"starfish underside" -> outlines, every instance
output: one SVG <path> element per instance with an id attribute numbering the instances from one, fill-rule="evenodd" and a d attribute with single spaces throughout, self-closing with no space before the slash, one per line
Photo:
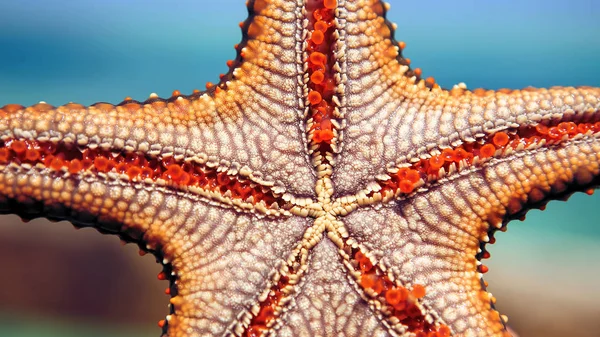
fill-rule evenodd
<path id="1" fill-rule="evenodd" d="M 393 39 L 394 25 L 385 20 L 386 4 L 375 0 L 249 0 L 249 17 L 243 24 L 244 39 L 227 75 L 205 91 L 163 99 L 153 95 L 145 103 L 128 99 L 117 105 L 100 103 L 87 107 L 72 103 L 57 108 L 44 103 L 28 107 L 11 104 L 0 108 L 0 212 L 65 220 L 118 235 L 156 254 L 165 267 L 159 278 L 170 279 L 170 314 L 160 323 L 166 336 L 189 336 L 504 336 L 509 335 L 481 276 L 488 268 L 479 261 L 489 256 L 484 247 L 510 219 L 522 216 L 526 210 L 577 191 L 588 191 L 597 186 L 600 172 L 600 89 L 587 87 L 488 91 L 457 86 L 451 90 L 441 89 L 432 78 L 424 79 L 401 54 L 404 44 Z"/>

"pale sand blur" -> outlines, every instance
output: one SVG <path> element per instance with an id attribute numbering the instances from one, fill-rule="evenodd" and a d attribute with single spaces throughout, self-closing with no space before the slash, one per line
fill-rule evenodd
<path id="1" fill-rule="evenodd" d="M 69 223 L 51 223 L 41 220 L 23 223 L 15 216 L 0 216 L 0 261 L 5 277 L 0 278 L 0 311 L 30 317 L 46 316 L 61 321 L 95 321 L 110 325 L 131 325 L 160 334 L 155 322 L 167 315 L 167 297 L 163 292 L 168 283 L 155 279 L 160 269 L 151 256 L 139 257 L 135 246 L 129 244 L 122 248 L 117 237 L 101 235 L 92 229 L 74 230 Z M 521 337 L 551 337 L 566 336 L 597 337 L 600 330 L 600 291 L 597 287 L 600 270 L 600 246 L 592 240 L 577 242 L 561 237 L 562 243 L 538 237 L 542 245 L 525 236 L 513 238 L 510 232 L 497 235 L 499 242 L 491 250 L 493 258 L 485 263 L 491 267 L 486 277 L 490 284 L 490 290 L 498 299 L 498 308 L 509 317 L 509 323 Z M 516 223 L 509 227 L 527 225 Z"/>
<path id="2" fill-rule="evenodd" d="M 556 336 L 591 337 L 600 337 L 600 290 L 598 286 L 600 278 L 600 244 L 592 238 L 564 235 L 554 236 L 543 233 L 535 233 L 535 229 L 520 232 L 518 237 L 512 236 L 510 232 L 497 235 L 498 243 L 491 248 L 492 258 L 487 264 L 491 268 L 485 278 L 489 283 L 489 289 L 497 299 L 497 308 L 509 317 L 509 325 L 522 337 L 552 337 Z M 511 245 L 503 245 L 504 237 L 510 236 Z M 516 223 L 508 225 L 511 227 L 528 225 Z"/>

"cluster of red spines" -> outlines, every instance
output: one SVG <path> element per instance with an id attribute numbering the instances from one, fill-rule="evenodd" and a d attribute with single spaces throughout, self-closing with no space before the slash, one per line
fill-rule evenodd
<path id="1" fill-rule="evenodd" d="M 176 186 L 192 186 L 223 194 L 229 191 L 232 198 L 245 200 L 252 196 L 254 204 L 264 201 L 268 207 L 275 202 L 282 206 L 284 202 L 270 191 L 263 191 L 261 186 L 204 166 L 196 163 L 176 161 L 173 157 L 155 158 L 136 153 L 114 152 L 88 148 L 80 150 L 76 147 L 60 143 L 42 142 L 31 140 L 18 140 L 10 139 L 5 141 L 0 141 L 0 165 L 5 165 L 11 162 L 19 164 L 27 163 L 33 165 L 40 163 L 51 169 L 58 171 L 65 169 L 71 174 L 76 174 L 86 171 L 97 173 L 104 173 L 113 172 L 127 175 L 130 180 L 162 179 Z"/>
<path id="2" fill-rule="evenodd" d="M 409 167 L 400 168 L 397 173 L 393 174 L 390 179 L 380 182 L 382 195 L 385 191 L 400 192 L 406 194 L 412 193 L 421 179 L 427 181 L 438 177 L 440 169 L 444 168 L 447 173 L 452 164 L 458 165 L 462 160 L 468 165 L 472 164 L 475 157 L 486 159 L 495 155 L 497 151 L 503 151 L 509 148 L 515 149 L 522 145 L 526 147 L 544 140 L 548 142 L 554 142 L 562 140 L 565 136 L 572 138 L 579 134 L 584 134 L 591 130 L 593 133 L 600 132 L 600 122 L 581 123 L 569 122 L 562 122 L 554 126 L 547 126 L 541 123 L 534 126 L 525 127 L 510 133 L 501 131 L 491 135 L 480 141 L 476 142 L 465 143 L 457 147 L 443 149 L 441 154 L 416 162 Z"/>
<path id="3" fill-rule="evenodd" d="M 378 268 L 372 264 L 371 260 L 363 254 L 360 250 L 356 250 L 353 255 L 353 259 L 355 263 L 355 269 L 361 273 L 359 284 L 364 289 L 370 289 L 390 309 L 390 315 L 398 319 L 409 331 L 414 333 L 420 337 L 446 337 L 450 336 L 450 329 L 444 325 L 437 326 L 426 321 L 420 309 L 417 304 L 419 299 L 424 297 L 426 293 L 424 286 L 417 284 L 413 285 L 411 291 L 404 287 L 396 285 L 382 272 Z"/>
<path id="4" fill-rule="evenodd" d="M 249 325 L 245 330 L 241 337 L 261 337 L 267 330 L 267 324 L 271 321 L 276 318 L 275 311 L 280 304 L 280 302 L 283 297 L 282 289 L 289 285 L 289 277 L 283 276 L 279 279 L 278 283 L 271 288 L 267 299 L 261 302 L 259 311 L 251 320 Z"/>
<path id="5" fill-rule="evenodd" d="M 313 132 L 312 139 L 314 143 L 321 144 L 330 144 L 334 136 L 331 120 L 333 114 L 334 106 L 332 100 L 334 93 L 336 84 L 333 76 L 333 60 L 332 56 L 333 36 L 334 23 L 335 15 L 334 11 L 337 6 L 337 0 L 323 0 L 306 6 L 310 14 L 311 11 L 313 16 L 309 17 L 312 26 L 307 48 L 308 56 L 309 91 L 308 98 L 311 108 L 311 115 L 313 122 L 311 129 Z"/>

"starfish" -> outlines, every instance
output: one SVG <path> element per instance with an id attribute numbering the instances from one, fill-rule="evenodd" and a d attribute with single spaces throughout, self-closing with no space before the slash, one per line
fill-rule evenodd
<path id="1" fill-rule="evenodd" d="M 479 261 L 488 257 L 485 246 L 508 221 L 553 199 L 596 187 L 600 170 L 600 89 L 590 87 L 511 90 L 468 90 L 460 84 L 449 91 L 441 88 L 401 55 L 405 44 L 393 41 L 393 25 L 385 20 L 386 4 L 373 0 L 249 1 L 249 18 L 242 25 L 245 37 L 228 72 L 218 84 L 208 84 L 206 91 L 183 95 L 176 90 L 167 100 L 153 95 L 142 103 L 128 98 L 117 106 L 101 102 L 88 107 L 73 103 L 58 107 L 42 103 L 29 107 L 11 104 L 0 108 L 0 201 L 2 212 L 69 220 L 80 226 L 94 226 L 103 232 L 116 234 L 157 255 L 165 269 L 158 277 L 170 280 L 171 312 L 160 324 L 167 336 L 260 335 L 311 335 L 506 336 L 505 319 L 496 311 L 481 275 L 488 269 Z"/>

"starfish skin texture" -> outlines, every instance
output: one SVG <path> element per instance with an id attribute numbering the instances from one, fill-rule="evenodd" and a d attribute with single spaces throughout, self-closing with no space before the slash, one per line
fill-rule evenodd
<path id="1" fill-rule="evenodd" d="M 315 141 L 315 108 L 311 98 L 310 53 L 306 47 L 314 23 L 305 17 L 313 2 L 250 2 L 251 19 L 243 26 L 250 39 L 238 48 L 240 55 L 223 81 L 206 92 L 187 96 L 176 93 L 167 101 L 152 97 L 142 104 L 128 99 L 118 106 L 106 105 L 52 107 L 42 103 L 28 108 L 12 105 L 2 107 L 0 128 L 5 158 L 0 177 L 0 194 L 12 213 L 24 213 L 13 205 L 23 204 L 49 218 L 66 218 L 81 225 L 93 225 L 104 231 L 117 233 L 162 256 L 173 285 L 172 312 L 163 326 L 169 336 L 240 334 L 313 335 L 418 335 L 426 330 L 443 331 L 446 326 L 456 336 L 489 336 L 505 334 L 501 316 L 491 307 L 492 298 L 482 286 L 479 262 L 491 233 L 525 209 L 578 190 L 587 190 L 597 184 L 600 145 L 593 125 L 597 122 L 600 90 L 593 88 L 560 88 L 495 92 L 457 88 L 447 92 L 409 68 L 390 38 L 392 28 L 383 20 L 384 4 L 367 1 L 339 1 L 335 3 L 329 70 L 335 85 L 331 99 L 332 142 Z M 399 315 L 405 310 L 390 305 L 390 290 L 406 289 L 416 321 L 429 323 L 428 329 Z M 445 149 L 465 151 L 465 157 L 451 157 L 436 166 Z M 134 165 L 119 171 L 115 164 L 103 162 L 112 157 Z M 186 175 L 201 171 L 206 182 L 192 184 Z M 135 170 L 136 166 L 152 168 L 158 176 L 150 178 Z M 73 165 L 87 155 L 93 163 L 89 167 Z M 160 160 L 159 167 L 138 164 L 142 161 Z M 377 282 L 382 282 L 385 290 L 377 289 Z M 545 136 L 559 130 L 562 135 Z"/>

